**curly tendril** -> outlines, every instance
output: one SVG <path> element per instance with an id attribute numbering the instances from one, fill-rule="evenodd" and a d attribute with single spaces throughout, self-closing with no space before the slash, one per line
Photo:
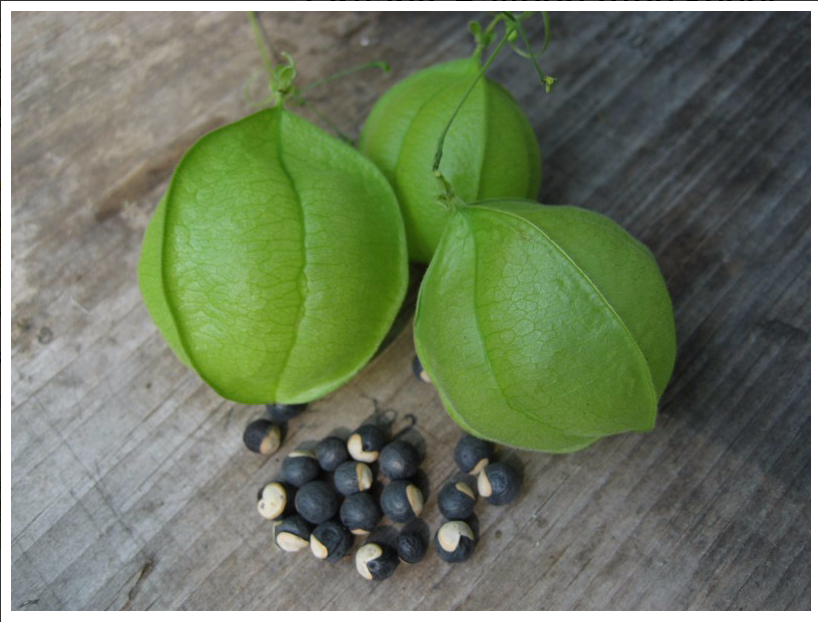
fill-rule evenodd
<path id="1" fill-rule="evenodd" d="M 556 78 L 544 75 L 537 63 L 536 58 L 544 54 L 550 41 L 550 22 L 547 12 L 541 12 L 543 23 L 543 42 L 536 53 L 533 51 L 527 36 L 521 22 L 532 14 L 530 13 L 524 13 L 519 16 L 515 16 L 510 13 L 504 13 L 504 17 L 506 21 L 506 26 L 515 28 L 515 34 L 518 33 L 524 44 L 525 50 L 519 49 L 512 41 L 510 44 L 513 51 L 522 57 L 530 59 L 540 79 L 540 83 L 545 86 L 546 92 L 550 92 L 551 88 L 555 82 Z"/>
<path id="2" fill-rule="evenodd" d="M 258 108 L 288 104 L 307 108 L 327 125 L 342 140 L 350 144 L 354 143 L 353 139 L 342 132 L 331 119 L 322 113 L 310 102 L 303 97 L 302 93 L 316 88 L 339 78 L 370 68 L 378 68 L 385 73 L 390 70 L 389 64 L 381 61 L 373 61 L 354 66 L 308 84 L 299 90 L 294 83 L 297 73 L 293 57 L 287 51 L 279 54 L 285 61 L 274 65 L 272 48 L 253 11 L 247 11 L 246 14 L 254 36 L 255 42 L 265 67 L 255 69 L 245 81 L 242 88 L 242 99 L 249 107 Z M 265 73 L 270 94 L 259 100 L 252 100 L 251 92 L 258 78 Z"/>
<path id="3" fill-rule="evenodd" d="M 445 138 L 455 118 L 478 81 L 485 75 L 486 71 L 507 41 L 517 53 L 531 60 L 540 78 L 540 83 L 544 85 L 546 92 L 550 92 L 555 81 L 553 77 L 544 75 L 537 64 L 536 57 L 544 53 L 550 40 L 550 25 L 547 12 L 541 12 L 544 30 L 544 40 L 540 50 L 535 55 L 522 26 L 522 21 L 533 14 L 528 11 L 517 16 L 509 12 L 501 12 L 494 17 L 484 31 L 477 21 L 470 21 L 468 27 L 475 40 L 474 58 L 480 59 L 484 50 L 493 40 L 493 30 L 502 20 L 504 27 L 504 35 L 478 73 L 462 97 L 439 137 L 432 165 L 432 172 L 441 185 L 441 193 L 438 197 L 438 201 L 450 208 L 456 209 L 461 202 L 456 196 L 452 187 L 439 170 L 442 157 Z M 523 52 L 515 47 L 513 43 L 520 36 L 528 52 Z"/>
<path id="4" fill-rule="evenodd" d="M 533 16 L 534 12 L 523 12 L 517 15 L 510 12 L 501 12 L 494 17 L 484 31 L 477 21 L 469 22 L 469 30 L 475 38 L 475 47 L 474 56 L 480 58 L 483 52 L 491 43 L 494 37 L 493 30 L 502 21 L 505 31 L 508 35 L 507 40 L 513 51 L 520 56 L 531 60 L 545 90 L 549 92 L 556 81 L 555 77 L 544 75 L 535 59 L 544 54 L 550 42 L 550 22 L 548 13 L 544 11 L 540 13 L 543 25 L 543 40 L 538 50 L 535 52 L 532 47 L 523 27 L 522 22 Z M 517 43 L 520 39 L 525 49 L 520 48 Z"/>

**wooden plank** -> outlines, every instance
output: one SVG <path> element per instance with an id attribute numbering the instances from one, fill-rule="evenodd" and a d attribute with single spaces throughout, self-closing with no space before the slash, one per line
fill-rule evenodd
<path id="1" fill-rule="evenodd" d="M 543 164 L 542 202 L 582 205 L 613 217 L 652 249 L 669 283 L 677 324 L 679 358 L 653 433 L 607 438 L 574 455 L 515 452 L 527 475 L 521 497 L 509 508 L 478 506 L 481 540 L 471 561 L 449 567 L 432 555 L 382 584 L 364 583 L 347 560 L 328 566 L 306 554 L 288 555 L 272 549 L 270 531 L 253 510 L 256 489 L 276 473 L 287 450 L 341 426 L 353 428 L 378 404 L 416 416 L 429 450 L 424 465 L 434 491 L 455 472 L 451 451 L 460 433 L 431 388 L 412 377 L 411 295 L 385 349 L 349 384 L 317 402 L 291 425 L 284 448 L 267 460 L 246 452 L 240 439 L 244 427 L 261 409 L 224 402 L 174 359 L 144 311 L 134 279 L 143 229 L 179 157 L 200 134 L 249 112 L 240 88 L 259 60 L 245 18 L 241 13 L 13 13 L 12 17 L 12 278 L 11 607 L 15 609 L 807 609 L 810 605 L 809 255 L 810 251 L 810 16 L 806 13 L 559 13 L 552 15 L 552 45 L 540 62 L 559 82 L 546 96 L 530 63 L 505 52 L 489 72 L 519 100 L 538 136 Z M 369 60 L 386 60 L 392 74 L 363 73 L 315 90 L 313 101 L 347 134 L 356 135 L 372 103 L 388 86 L 423 66 L 471 53 L 465 23 L 478 15 L 459 13 L 280 13 L 260 16 L 274 49 L 294 52 L 304 83 Z M 433 530 L 441 520 L 433 493 L 423 515 Z"/>

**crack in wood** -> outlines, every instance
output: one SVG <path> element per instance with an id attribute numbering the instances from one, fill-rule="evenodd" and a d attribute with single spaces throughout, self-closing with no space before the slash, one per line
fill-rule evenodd
<path id="1" fill-rule="evenodd" d="M 126 602 L 120 607 L 120 611 L 129 609 L 132 602 L 140 586 L 152 569 L 154 564 L 154 560 L 151 556 L 141 567 L 136 576 L 135 583 L 129 591 L 127 597 Z"/>

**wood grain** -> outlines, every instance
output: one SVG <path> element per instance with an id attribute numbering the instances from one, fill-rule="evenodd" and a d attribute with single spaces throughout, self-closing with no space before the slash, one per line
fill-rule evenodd
<path id="1" fill-rule="evenodd" d="M 563 456 L 516 452 L 526 474 L 522 495 L 508 508 L 479 505 L 480 540 L 473 558 L 463 566 L 447 566 L 432 554 L 381 584 L 362 581 L 347 558 L 334 565 L 273 550 L 269 529 L 253 510 L 257 488 L 276 474 L 285 451 L 340 426 L 353 427 L 372 412 L 373 403 L 416 416 L 429 450 L 423 466 L 435 491 L 455 470 L 451 452 L 459 434 L 432 389 L 412 375 L 411 296 L 388 344 L 359 376 L 296 419 L 279 454 L 265 460 L 243 449 L 241 431 L 260 410 L 223 401 L 174 358 L 147 316 L 136 288 L 135 267 L 144 228 L 178 158 L 201 133 L 248 113 L 240 89 L 259 59 L 242 13 L 17 13 L 12 14 L 11 134 L 12 138 L 12 416 L 11 508 L 12 609 L 808 609 L 810 605 L 810 17 L 808 13 L 553 13 L 552 44 L 540 63 L 559 82 L 545 96 L 529 63 L 507 52 L 489 72 L 515 95 L 535 128 L 542 152 L 542 202 L 581 205 L 612 217 L 654 250 L 673 298 L 679 345 L 676 367 L 653 433 L 610 437 L 577 454 Z M 372 103 L 390 85 L 420 68 L 471 52 L 463 13 L 285 13 L 260 16 L 274 48 L 294 53 L 304 83 L 371 59 L 387 60 L 393 71 L 360 73 L 315 91 L 313 101 L 345 134 L 356 135 Z M 433 494 L 424 515 L 432 530 L 441 522 Z"/>

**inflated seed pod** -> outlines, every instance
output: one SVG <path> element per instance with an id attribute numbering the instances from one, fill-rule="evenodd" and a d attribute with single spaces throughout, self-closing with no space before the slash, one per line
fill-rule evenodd
<path id="1" fill-rule="evenodd" d="M 356 568 L 360 575 L 369 580 L 382 580 L 387 578 L 393 574 L 398 565 L 398 556 L 394 549 L 385 544 L 372 542 L 361 547 L 356 553 L 355 560 Z"/>
<path id="2" fill-rule="evenodd" d="M 276 403 L 272 404 L 266 404 L 266 410 L 268 418 L 272 421 L 278 423 L 283 423 L 299 415 L 308 407 L 309 403 L 295 404 L 285 404 Z"/>
<path id="3" fill-rule="evenodd" d="M 358 492 L 345 498 L 340 507 L 340 519 L 343 525 L 349 529 L 353 534 L 360 535 L 364 535 L 372 531 L 377 525 L 382 516 L 381 511 L 373 497 L 367 492 Z"/>
<path id="4" fill-rule="evenodd" d="M 438 530 L 434 539 L 435 550 L 444 561 L 451 563 L 457 563 L 466 561 L 471 555 L 475 546 L 475 540 L 474 535 L 470 527 L 464 521 L 450 521 L 443 524 Z"/>
<path id="5" fill-rule="evenodd" d="M 294 486 L 299 487 L 317 478 L 320 473 L 320 466 L 313 453 L 307 450 L 296 450 L 289 453 L 282 463 L 282 473 L 287 482 Z"/>
<path id="6" fill-rule="evenodd" d="M 298 515 L 291 515 L 276 524 L 273 529 L 275 544 L 282 550 L 289 552 L 294 552 L 300 550 L 309 546 L 310 535 L 313 527 L 304 519 Z"/>
<path id="7" fill-rule="evenodd" d="M 438 494 L 438 506 L 440 511 L 446 518 L 454 520 L 464 519 L 470 516 L 473 512 L 476 502 L 476 495 L 469 485 L 463 481 L 456 481 L 445 484 Z"/>
<path id="8" fill-rule="evenodd" d="M 459 198 L 468 203 L 483 199 L 512 196 L 533 199 L 537 196 L 541 174 L 541 165 L 536 136 L 522 111 L 508 92 L 498 84 L 481 75 L 480 58 L 472 57 L 440 63 L 419 71 L 391 88 L 375 103 L 360 132 L 359 149 L 383 171 L 394 187 L 402 210 L 406 229 L 410 260 L 428 263 L 432 257 L 451 211 L 438 208 L 437 199 L 441 192 L 440 180 L 433 174 L 431 165 L 444 127 L 451 123 L 445 138 L 440 170 Z M 472 84 L 472 89 L 464 102 L 463 98 Z"/>
<path id="9" fill-rule="evenodd" d="M 335 436 L 328 436 L 320 441 L 317 446 L 315 451 L 316 457 L 321 467 L 324 471 L 331 472 L 335 471 L 341 464 L 349 459 L 349 455 L 347 449 L 346 444 L 342 439 Z"/>
<path id="10" fill-rule="evenodd" d="M 516 496 L 520 490 L 522 478 L 517 469 L 505 463 L 491 463 L 480 474 L 477 481 L 478 493 L 493 505 L 504 505 L 510 503 Z"/>
<path id="11" fill-rule="evenodd" d="M 383 341 L 404 300 L 408 276 L 405 231 L 394 191 L 377 167 L 357 150 L 276 104 L 210 133 L 198 140 L 180 161 L 145 233 L 138 268 L 139 287 L 150 315 L 174 352 L 225 399 L 248 404 L 279 403 L 292 404 L 313 401 L 346 383 L 369 361 Z M 279 64 L 276 73 L 281 90 L 287 90 L 296 70 Z"/>
<path id="12" fill-rule="evenodd" d="M 454 455 L 456 464 L 461 471 L 476 475 L 489 463 L 494 451 L 494 445 L 489 441 L 483 440 L 470 435 L 465 435 L 458 442 L 456 446 Z"/>
<path id="13" fill-rule="evenodd" d="M 246 447 L 252 451 L 264 455 L 270 455 L 276 451 L 280 445 L 281 441 L 281 428 L 275 423 L 265 419 L 260 419 L 251 422 L 245 429 L 243 436 L 243 441 Z"/>
<path id="14" fill-rule="evenodd" d="M 354 537 L 342 524 L 335 520 L 329 520 L 318 525 L 313 531 L 310 537 L 310 547 L 312 552 L 317 558 L 326 560 L 332 562 L 339 560 L 349 551 L 354 541 Z"/>
<path id="15" fill-rule="evenodd" d="M 553 453 L 576 452 L 606 435 L 653 429 L 659 400 L 671 376 L 676 354 L 674 314 L 665 281 L 650 250 L 605 216 L 571 206 L 548 206 L 511 199 L 469 204 L 452 211 L 450 222 L 419 289 L 413 333 L 416 350 L 451 417 L 464 431 L 511 447 Z"/>
<path id="16" fill-rule="evenodd" d="M 423 495 L 419 488 L 409 481 L 405 480 L 395 480 L 388 484 L 383 491 L 380 498 L 380 504 L 384 514 L 395 522 L 403 523 L 418 517 L 422 511 L 424 502 Z"/>
<path id="17" fill-rule="evenodd" d="M 395 440 L 384 446 L 379 455 L 378 462 L 381 472 L 387 477 L 391 479 L 401 479 L 411 477 L 417 472 L 421 461 L 420 456 L 416 448 L 410 443 L 400 440 Z"/>
<path id="18" fill-rule="evenodd" d="M 285 482 L 277 482 L 273 481 L 266 484 L 258 491 L 257 500 L 257 508 L 260 515 L 264 518 L 270 520 L 274 520 L 280 517 L 286 512 L 292 509 L 296 490 L 293 486 Z"/>
<path id="19" fill-rule="evenodd" d="M 431 382 L 426 372 L 423 368 L 421 363 L 417 355 L 414 355 L 412 362 L 412 370 L 414 375 L 419 379 L 427 383 Z"/>
<path id="20" fill-rule="evenodd" d="M 374 479 L 371 469 L 366 463 L 351 460 L 341 464 L 333 474 L 333 482 L 338 492 L 345 496 L 351 495 L 357 492 L 362 492 L 368 490 L 372 485 Z"/>
<path id="21" fill-rule="evenodd" d="M 297 513 L 310 523 L 319 524 L 331 519 L 336 513 L 338 509 L 338 500 L 335 492 L 329 484 L 320 480 L 313 480 L 299 488 L 295 496 L 295 506 Z"/>
<path id="22" fill-rule="evenodd" d="M 398 536 L 396 544 L 396 550 L 400 559 L 407 563 L 417 563 L 421 561 L 425 555 L 428 545 L 429 540 L 428 535 L 428 529 L 420 519 L 415 520 L 417 521 L 412 521 L 403 527 Z"/>
<path id="23" fill-rule="evenodd" d="M 388 441 L 387 435 L 380 427 L 370 424 L 366 424 L 359 427 L 349 438 L 347 444 L 347 448 L 350 455 L 353 459 L 363 462 L 371 463 L 378 459 L 380 450 L 385 446 Z"/>

